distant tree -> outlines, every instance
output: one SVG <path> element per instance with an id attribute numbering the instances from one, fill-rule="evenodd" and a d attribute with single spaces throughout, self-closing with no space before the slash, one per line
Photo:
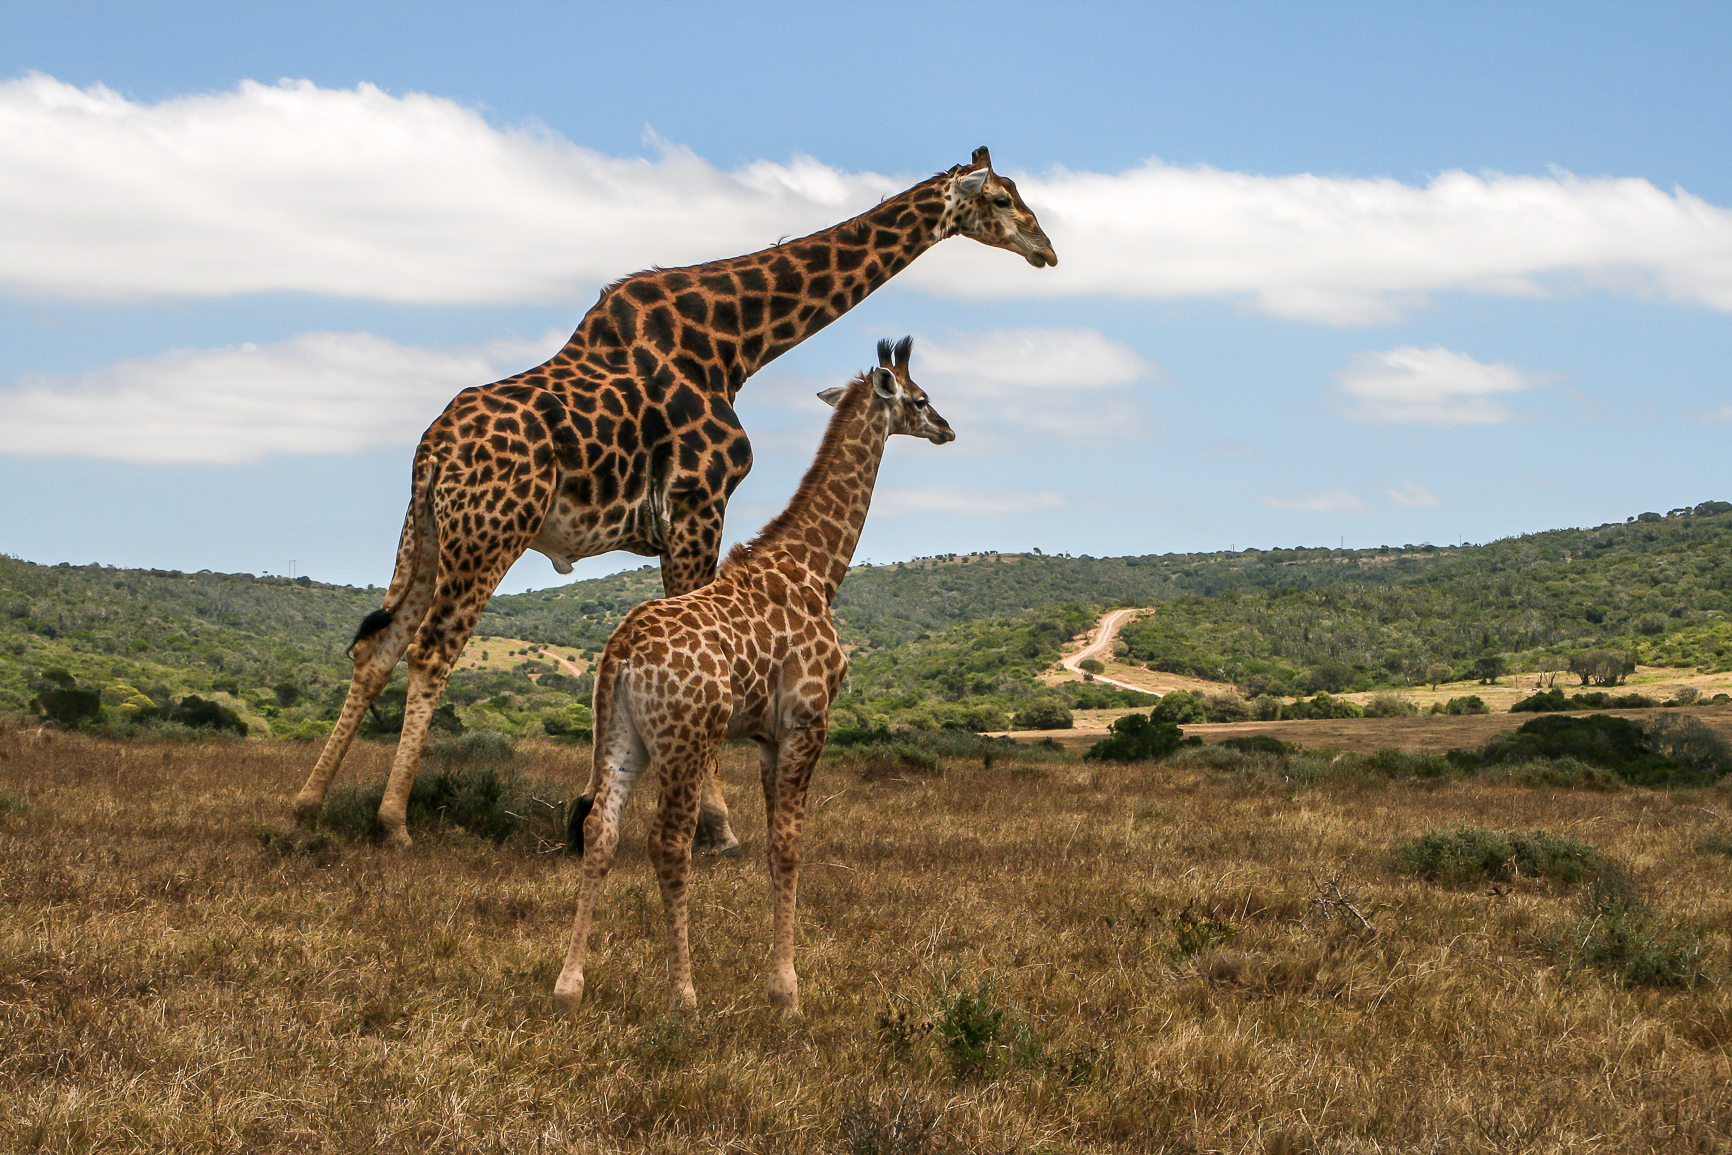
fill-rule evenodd
<path id="1" fill-rule="evenodd" d="M 1453 669 L 1449 665 L 1439 662 L 1428 664 L 1425 671 L 1426 680 L 1434 691 L 1440 683 L 1449 681 L 1453 679 Z"/>
<path id="2" fill-rule="evenodd" d="M 1579 677 L 1581 685 L 1597 684 L 1607 686 L 1620 684 L 1625 676 L 1635 670 L 1634 655 L 1612 650 L 1590 650 L 1570 657 L 1568 670 Z"/>
<path id="3" fill-rule="evenodd" d="M 77 686 L 75 678 L 65 670 L 56 668 L 43 671 L 35 686 L 36 694 L 30 705 L 33 711 L 52 721 L 71 728 L 99 719 L 101 712 L 101 695 L 99 691 Z"/>
<path id="4" fill-rule="evenodd" d="M 1509 670 L 1503 656 L 1496 654 L 1486 654 L 1474 659 L 1472 672 L 1482 685 L 1493 684 Z"/>
<path id="5" fill-rule="evenodd" d="M 1096 659 L 1090 658 L 1082 660 L 1078 664 L 1078 668 L 1086 673 L 1095 674 L 1103 673 L 1105 669 L 1105 664 Z"/>

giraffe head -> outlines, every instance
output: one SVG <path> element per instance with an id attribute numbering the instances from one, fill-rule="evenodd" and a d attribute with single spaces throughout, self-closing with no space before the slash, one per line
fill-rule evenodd
<path id="1" fill-rule="evenodd" d="M 943 444 L 955 439 L 955 434 L 944 418 L 931 407 L 925 391 L 911 379 L 909 374 L 912 340 L 911 335 L 894 344 L 887 339 L 878 341 L 879 366 L 859 378 L 871 388 L 870 404 L 887 409 L 890 418 L 889 435 L 904 434 L 923 437 L 935 444 Z M 848 389 L 832 388 L 818 394 L 819 398 L 837 408 Z"/>
<path id="2" fill-rule="evenodd" d="M 985 244 L 1016 252 L 1037 268 L 1058 264 L 1055 251 L 1032 211 L 1024 204 L 1012 180 L 994 173 L 988 149 L 984 145 L 974 151 L 970 163 L 951 170 L 944 185 L 947 201 L 939 232 L 940 237 L 961 234 Z"/>

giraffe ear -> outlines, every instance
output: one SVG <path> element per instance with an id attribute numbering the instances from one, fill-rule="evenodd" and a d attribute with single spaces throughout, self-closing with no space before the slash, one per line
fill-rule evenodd
<path id="1" fill-rule="evenodd" d="M 897 390 L 896 377 L 891 370 L 881 367 L 873 370 L 871 379 L 874 391 L 877 396 L 884 399 L 891 399 L 895 397 Z"/>
<path id="2" fill-rule="evenodd" d="M 846 389 L 840 387 L 836 387 L 819 392 L 816 396 L 832 408 L 837 407 Z"/>
<path id="3" fill-rule="evenodd" d="M 976 195 L 981 191 L 990 175 L 990 169 L 984 168 L 979 168 L 958 178 L 954 187 L 959 194 L 966 197 L 971 197 Z"/>

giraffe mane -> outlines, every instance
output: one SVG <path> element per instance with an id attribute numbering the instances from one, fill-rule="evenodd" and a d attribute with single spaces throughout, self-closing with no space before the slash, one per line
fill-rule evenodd
<path id="1" fill-rule="evenodd" d="M 774 543 L 793 515 L 810 501 L 816 488 L 819 469 L 831 456 L 841 438 L 843 425 L 858 413 L 872 392 L 869 371 L 857 374 L 845 388 L 844 395 L 838 400 L 818 450 L 787 507 L 748 542 L 738 543 L 732 547 L 720 568 L 718 576 L 727 576 L 751 561 L 760 547 Z"/>

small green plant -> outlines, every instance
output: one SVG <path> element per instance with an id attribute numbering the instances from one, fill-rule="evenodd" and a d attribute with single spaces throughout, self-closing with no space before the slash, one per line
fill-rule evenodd
<path id="1" fill-rule="evenodd" d="M 998 976 L 983 974 L 971 988 L 956 985 L 959 975 L 953 972 L 940 978 L 936 1012 L 931 1023 L 948 1058 L 953 1072 L 958 1078 L 985 1077 L 1010 1062 L 1025 1065 L 1037 1057 L 1038 1049 L 1014 1008 L 1000 1004 Z"/>
<path id="2" fill-rule="evenodd" d="M 7 792 L 0 790 L 0 817 L 12 814 L 21 814 L 25 812 L 26 805 L 23 799 Z"/>
<path id="3" fill-rule="evenodd" d="M 1234 925 L 1220 918 L 1216 911 L 1200 909 L 1193 900 L 1169 921 L 1174 937 L 1173 951 L 1176 958 L 1188 958 L 1200 952 L 1232 941 L 1236 934 Z"/>

